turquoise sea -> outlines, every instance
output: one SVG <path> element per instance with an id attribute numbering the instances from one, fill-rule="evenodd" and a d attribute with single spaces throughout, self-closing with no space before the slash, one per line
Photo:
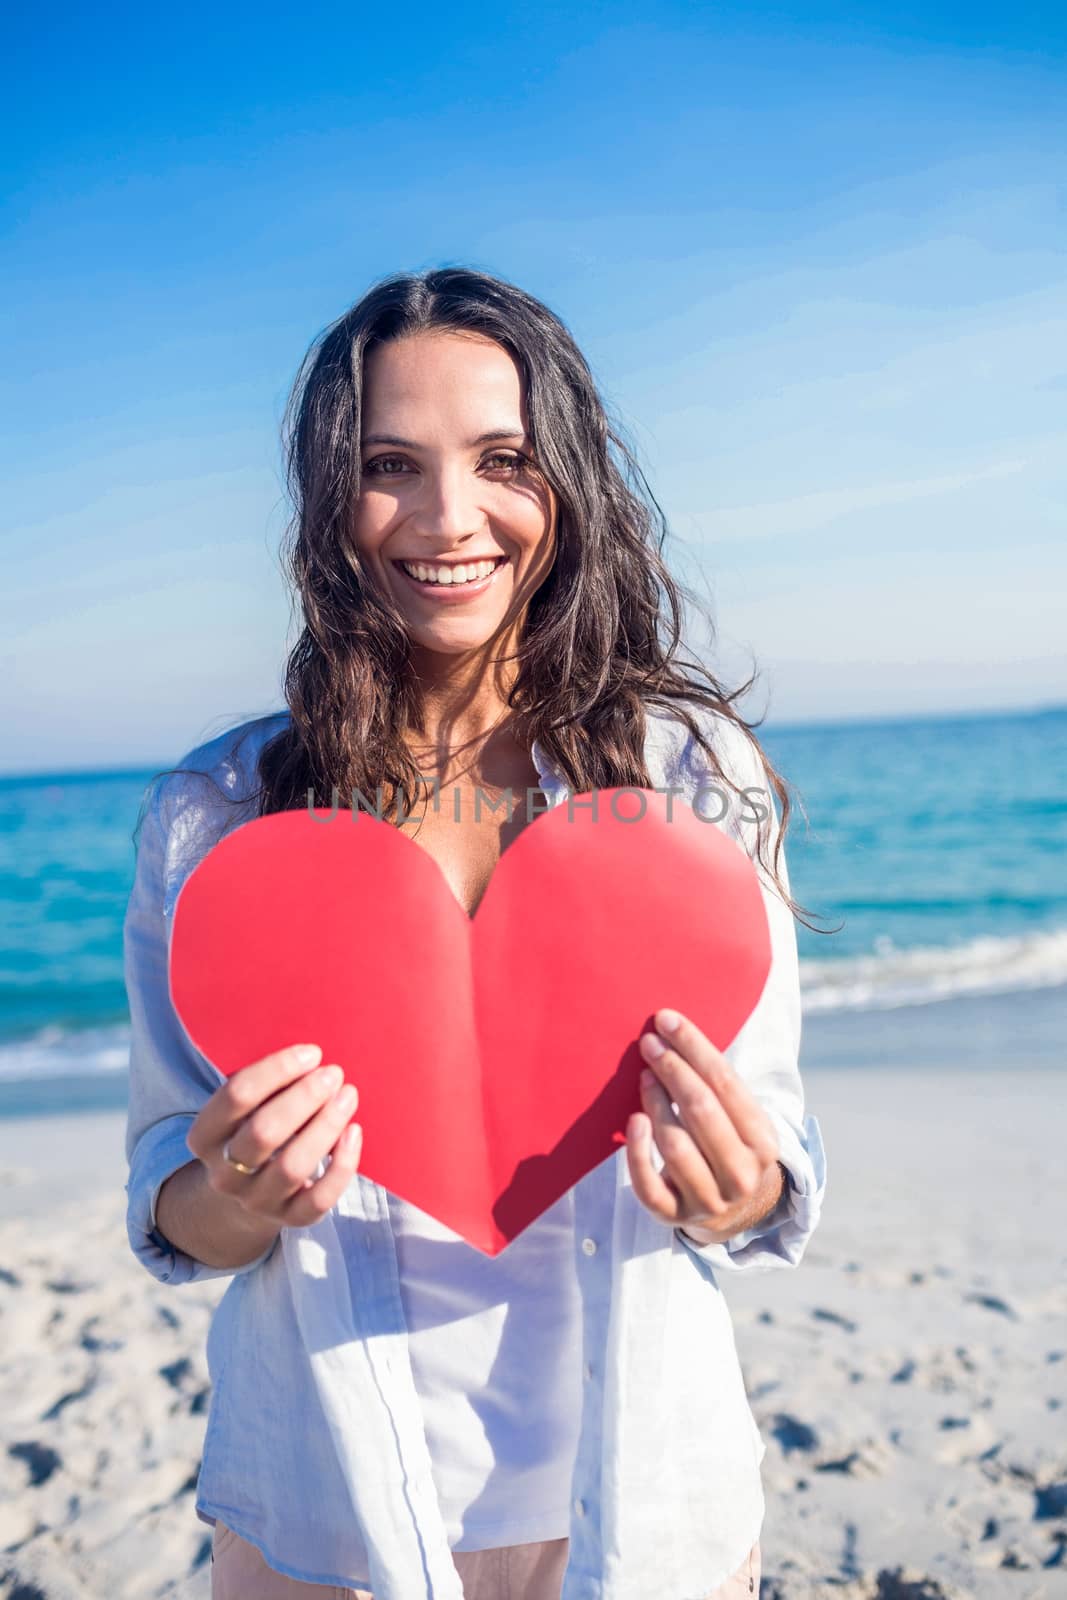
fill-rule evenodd
<path id="1" fill-rule="evenodd" d="M 1061 1024 L 1067 992 L 1067 708 L 1028 714 L 989 713 L 948 718 L 769 727 L 760 732 L 769 754 L 800 798 L 785 842 L 794 896 L 834 934 L 798 929 L 804 992 L 806 1057 L 857 1067 L 883 1058 L 887 1049 L 969 1061 L 979 1045 L 990 1059 L 1014 1045 L 1054 1065 L 1067 1050 Z M 0 1115 L 124 1104 L 128 1030 L 122 967 L 122 924 L 135 866 L 132 834 L 145 785 L 155 769 L 0 777 Z"/>

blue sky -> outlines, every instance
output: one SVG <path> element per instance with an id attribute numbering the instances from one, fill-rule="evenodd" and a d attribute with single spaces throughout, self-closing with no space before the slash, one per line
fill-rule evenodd
<path id="1" fill-rule="evenodd" d="M 1056 8 L 552 4 L 520 8 L 186 7 L 170 16 L 139 7 L 63 8 L 16 21 L 2 155 L 4 480 L 0 771 L 166 762 L 235 719 L 280 707 L 285 652 L 296 636 L 277 554 L 286 519 L 279 444 L 281 410 L 300 359 L 314 336 L 385 273 L 459 262 L 504 275 L 545 300 L 573 329 L 672 523 L 671 560 L 709 598 L 719 627 L 715 661 L 735 682 L 754 656 L 764 677 L 752 704 L 774 722 L 1042 704 L 1067 699 L 1064 422 L 1067 417 L 1067 204 L 1064 187 L 1067 14 Z"/>

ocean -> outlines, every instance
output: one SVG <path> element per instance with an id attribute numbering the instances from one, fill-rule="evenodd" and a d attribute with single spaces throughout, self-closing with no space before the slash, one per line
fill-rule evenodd
<path id="1" fill-rule="evenodd" d="M 955 717 L 768 727 L 759 732 L 774 765 L 791 784 L 796 802 L 785 845 L 792 892 L 824 933 L 798 924 L 805 1016 L 804 1059 L 859 1068 L 887 1057 L 1011 1065 L 1012 1052 L 1061 1066 L 1067 1045 L 1067 708 L 1027 714 L 995 712 Z M 134 871 L 133 829 L 151 769 L 0 778 L 0 1117 L 124 1105 L 129 1030 L 122 969 L 122 924 Z"/>

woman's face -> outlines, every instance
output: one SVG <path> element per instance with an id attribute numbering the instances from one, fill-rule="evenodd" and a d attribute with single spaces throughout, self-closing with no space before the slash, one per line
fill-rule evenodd
<path id="1" fill-rule="evenodd" d="M 365 360 L 361 489 L 354 516 L 354 539 L 366 570 L 400 607 L 414 646 L 452 656 L 478 649 L 520 618 L 549 571 L 554 558 L 556 497 L 542 479 L 523 466 L 520 456 L 533 454 L 519 368 L 501 345 L 481 336 L 436 332 L 412 336 L 374 347 Z"/>

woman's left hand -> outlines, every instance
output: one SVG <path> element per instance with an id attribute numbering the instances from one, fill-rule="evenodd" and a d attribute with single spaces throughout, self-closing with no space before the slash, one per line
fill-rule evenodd
<path id="1" fill-rule="evenodd" d="M 660 1220 L 700 1236 L 698 1242 L 722 1242 L 749 1227 L 774 1208 L 783 1183 L 777 1136 L 769 1117 L 734 1073 L 725 1058 L 690 1020 L 668 1009 L 655 1012 L 655 1033 L 643 1033 L 638 1047 L 651 1070 L 642 1074 L 641 1094 L 644 1111 L 632 1114 L 627 1129 L 627 1156 L 635 1194 Z M 652 1164 L 652 1138 L 665 1162 L 661 1173 Z"/>

